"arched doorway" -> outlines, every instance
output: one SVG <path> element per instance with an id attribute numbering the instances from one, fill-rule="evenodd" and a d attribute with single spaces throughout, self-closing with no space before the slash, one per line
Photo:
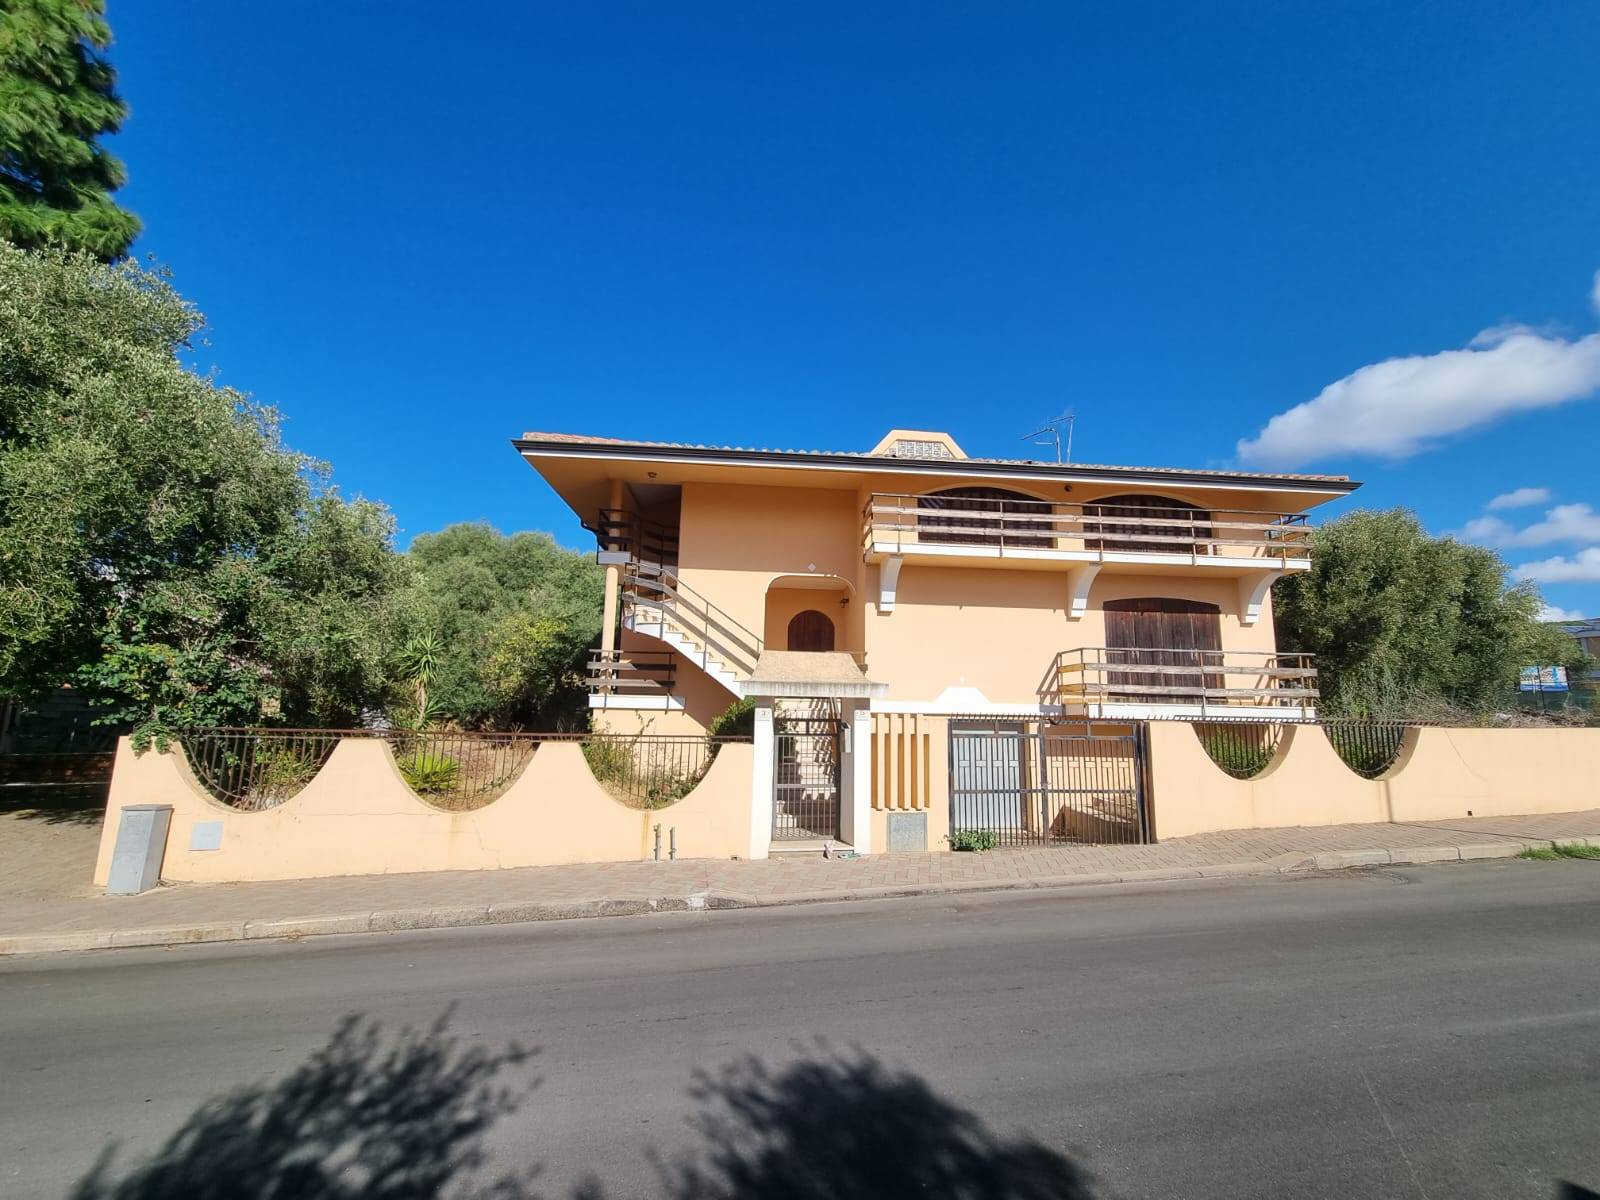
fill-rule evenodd
<path id="1" fill-rule="evenodd" d="M 963 487 L 942 490 L 917 497 L 917 528 L 919 542 L 1047 548 L 1052 547 L 1051 504 L 1022 493 L 992 487 Z"/>
<path id="2" fill-rule="evenodd" d="M 816 652 L 827 652 L 835 650 L 835 629 L 833 621 L 825 614 L 812 608 L 798 613 L 789 621 L 787 628 L 787 649 L 791 651 Z"/>
<path id="3" fill-rule="evenodd" d="M 1128 494 L 1108 497 L 1084 505 L 1086 547 L 1091 550 L 1127 550 L 1157 553 L 1205 553 L 1203 542 L 1211 537 L 1210 512 L 1192 504 L 1158 495 Z M 1115 521 L 1119 517 L 1133 519 L 1126 522 Z"/>

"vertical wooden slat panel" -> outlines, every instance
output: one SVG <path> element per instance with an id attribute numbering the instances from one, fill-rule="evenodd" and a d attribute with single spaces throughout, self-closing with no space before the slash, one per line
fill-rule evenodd
<path id="1" fill-rule="evenodd" d="M 900 772 L 899 786 L 897 792 L 897 809 L 904 811 L 906 807 L 906 797 L 910 779 L 909 764 L 906 757 L 905 736 L 906 725 L 909 719 L 904 713 L 897 718 L 897 762 Z"/>
<path id="2" fill-rule="evenodd" d="M 878 756 L 875 773 L 875 781 L 878 791 L 878 806 L 886 810 L 889 806 L 889 752 L 890 744 L 887 722 L 880 722 L 875 738 L 877 744 Z"/>
<path id="3" fill-rule="evenodd" d="M 925 811 L 931 809 L 932 805 L 933 779 L 933 768 L 931 732 L 927 730 L 922 730 L 920 735 L 924 768 L 923 773 L 923 780 L 924 784 L 921 807 Z"/>
<path id="4" fill-rule="evenodd" d="M 869 725 L 869 746 L 870 806 L 875 810 L 881 807 L 881 796 L 879 780 L 879 767 L 881 760 L 878 725 L 874 719 Z"/>
<path id="5" fill-rule="evenodd" d="M 915 714 L 908 717 L 906 733 L 909 766 L 910 766 L 908 798 L 908 809 L 915 810 L 920 807 L 919 799 L 923 766 L 919 757 L 916 735 L 918 720 Z"/>

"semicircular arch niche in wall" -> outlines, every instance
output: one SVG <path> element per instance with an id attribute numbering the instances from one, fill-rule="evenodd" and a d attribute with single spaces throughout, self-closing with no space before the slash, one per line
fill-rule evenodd
<path id="1" fill-rule="evenodd" d="M 1091 550 L 1128 550 L 1155 553 L 1206 553 L 1205 544 L 1212 537 L 1211 512 L 1196 505 L 1155 494 L 1124 494 L 1102 498 L 1083 505 L 1086 547 Z"/>
<path id="2" fill-rule="evenodd" d="M 1033 496 L 1005 489 L 989 487 L 956 487 L 918 496 L 917 541 L 926 543 L 1045 548 L 1053 547 L 1052 525 L 1048 518 L 1054 509 L 1052 505 Z"/>
<path id="3" fill-rule="evenodd" d="M 809 609 L 798 613 L 788 622 L 786 638 L 787 649 L 791 651 L 814 652 L 826 652 L 835 650 L 836 631 L 833 621 L 825 614 L 817 610 Z"/>

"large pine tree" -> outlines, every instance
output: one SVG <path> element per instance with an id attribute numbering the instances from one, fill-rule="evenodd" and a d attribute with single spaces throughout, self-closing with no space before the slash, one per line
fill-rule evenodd
<path id="1" fill-rule="evenodd" d="M 102 0 L 0 0 L 0 236 L 25 249 L 51 245 L 86 251 L 108 262 L 124 254 L 141 229 L 138 219 L 112 202 L 110 194 L 126 180 L 122 162 L 97 144 L 98 136 L 116 132 L 128 110 L 115 91 L 115 73 L 102 53 L 112 40 Z"/>

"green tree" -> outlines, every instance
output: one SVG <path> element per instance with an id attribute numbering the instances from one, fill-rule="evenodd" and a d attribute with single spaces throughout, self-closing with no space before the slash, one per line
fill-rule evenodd
<path id="1" fill-rule="evenodd" d="M 103 54 L 112 39 L 102 0 L 0 0 L 0 237 L 24 248 L 55 246 L 86 251 L 107 262 L 123 255 L 140 231 L 140 221 L 111 201 L 110 194 L 125 182 L 123 163 L 99 144 L 98 137 L 116 132 L 128 110 L 115 91 L 115 73 Z"/>
<path id="2" fill-rule="evenodd" d="M 408 622 L 434 636 L 441 651 L 429 687 L 430 705 L 449 718 L 469 726 L 550 728 L 577 722 L 583 710 L 581 679 L 587 651 L 600 635 L 602 574 L 592 557 L 559 547 L 547 534 L 524 532 L 506 536 L 484 524 L 457 524 L 436 533 L 417 536 L 407 554 L 411 577 L 404 598 Z"/>
<path id="3" fill-rule="evenodd" d="M 0 244 L 0 693 L 28 697 L 70 681 L 106 707 L 107 718 L 162 723 L 253 723 L 265 715 L 307 724 L 346 724 L 385 700 L 403 561 L 392 549 L 393 520 L 380 505 L 343 499 L 329 485 L 325 467 L 282 447 L 275 412 L 186 369 L 178 359 L 203 320 L 161 277 L 126 261 L 108 267 L 83 254 L 23 252 Z"/>
<path id="4" fill-rule="evenodd" d="M 1391 716 L 1420 715 L 1441 703 L 1481 712 L 1512 701 L 1520 667 L 1545 662 L 1581 668 L 1586 658 L 1570 640 L 1537 621 L 1540 599 L 1531 584 L 1508 585 L 1506 564 L 1491 550 L 1427 534 L 1409 510 L 1353 511 L 1315 531 L 1311 571 L 1283 577 L 1274 588 L 1275 619 L 1282 649 L 1316 653 L 1324 709 L 1338 714 Z"/>

